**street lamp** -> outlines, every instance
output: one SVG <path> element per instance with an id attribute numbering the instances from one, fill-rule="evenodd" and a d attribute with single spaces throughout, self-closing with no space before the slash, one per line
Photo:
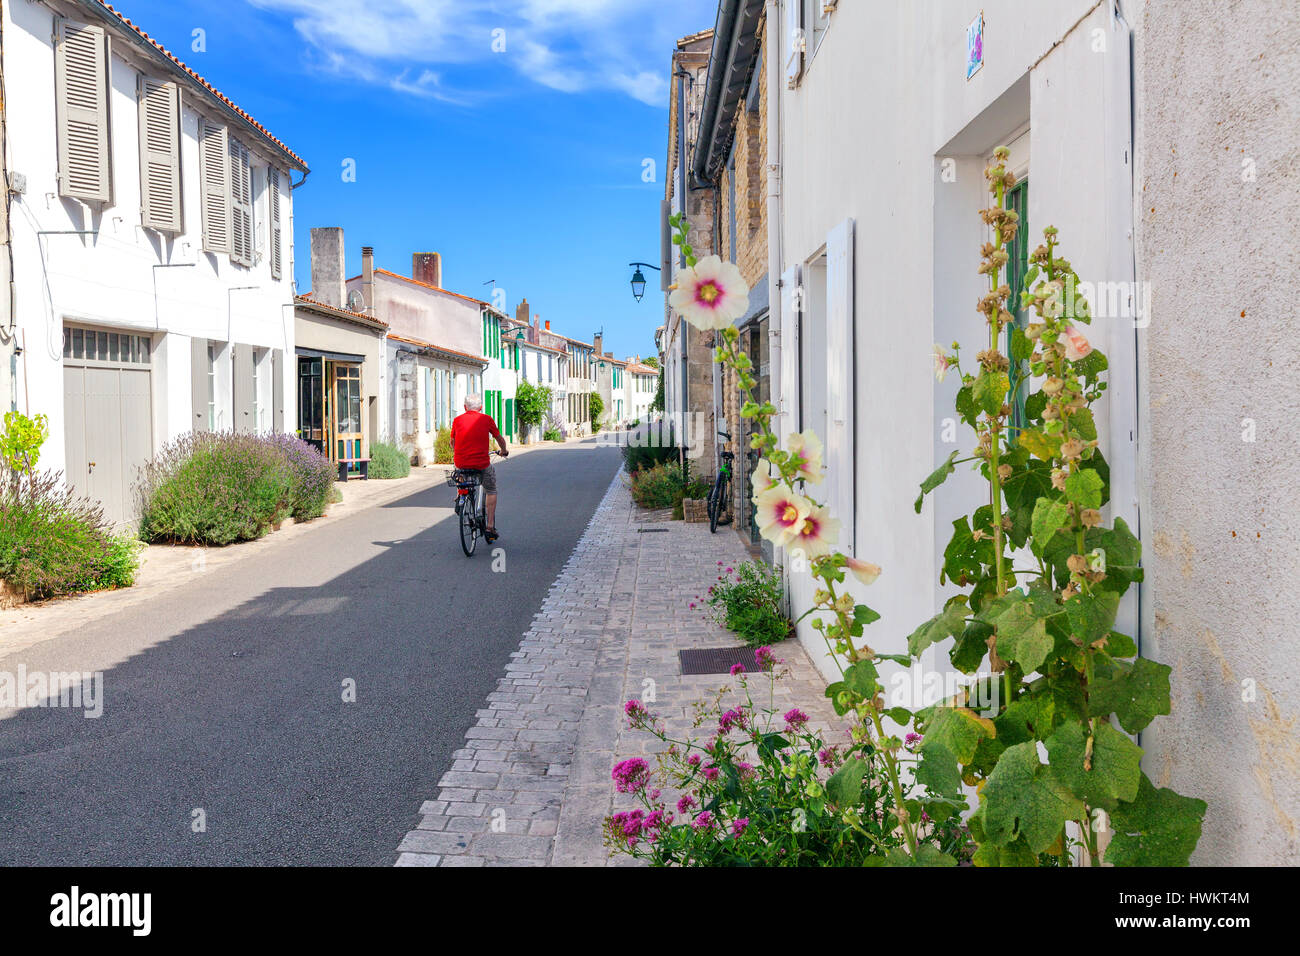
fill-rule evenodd
<path id="1" fill-rule="evenodd" d="M 644 295 L 646 284 L 646 278 L 641 270 L 642 267 L 650 268 L 658 271 L 662 271 L 659 267 L 643 262 L 633 262 L 628 264 L 636 269 L 631 280 L 632 292 L 635 300 L 640 302 Z"/>

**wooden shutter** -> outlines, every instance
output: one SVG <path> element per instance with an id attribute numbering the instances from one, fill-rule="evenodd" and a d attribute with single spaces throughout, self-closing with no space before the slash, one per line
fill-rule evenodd
<path id="1" fill-rule="evenodd" d="M 843 522 L 840 544 L 848 555 L 854 554 L 855 470 L 854 305 L 854 221 L 848 218 L 829 233 L 827 243 L 827 327 L 826 331 L 827 407 L 828 416 L 825 460 L 828 464 L 828 498 L 836 514 Z"/>
<path id="2" fill-rule="evenodd" d="M 432 427 L 432 376 L 431 369 L 427 368 L 423 368 L 424 396 L 424 430 L 426 433 L 431 431 Z"/>
<path id="3" fill-rule="evenodd" d="M 174 83 L 160 81 L 147 76 L 140 76 L 138 86 L 142 225 L 165 232 L 178 233 L 182 231 L 181 188 L 179 142 L 179 91 Z"/>
<path id="4" fill-rule="evenodd" d="M 216 253 L 232 253 L 230 198 L 230 165 L 227 128 L 201 119 L 199 129 L 202 208 L 203 246 L 205 251 Z"/>
<path id="5" fill-rule="evenodd" d="M 781 292 L 782 300 L 779 336 L 780 358 L 778 391 L 780 411 L 782 418 L 780 435 L 783 439 L 791 433 L 799 431 L 800 411 L 799 343 L 803 298 L 801 265 L 794 265 L 783 274 Z"/>
<path id="6" fill-rule="evenodd" d="M 797 86 L 803 70 L 806 41 L 804 31 L 803 9 L 805 0 L 786 0 L 787 21 L 786 38 L 789 46 L 787 55 L 786 68 L 788 85 L 792 89 Z"/>
<path id="7" fill-rule="evenodd" d="M 279 170 L 272 166 L 268 168 L 268 185 L 270 216 L 269 242 L 270 246 L 270 265 L 272 278 L 279 280 L 282 276 L 281 212 L 280 207 L 280 177 Z"/>
<path id="8" fill-rule="evenodd" d="M 100 27 L 80 23 L 60 17 L 56 20 L 55 43 L 56 87 L 56 120 L 58 135 L 59 194 L 91 202 L 111 203 L 111 168 L 108 90 L 108 47 L 104 30 Z"/>
<path id="9" fill-rule="evenodd" d="M 240 344 L 232 347 L 233 383 L 234 431 L 241 433 L 251 433 L 257 430 L 253 412 L 255 393 L 254 377 L 255 373 L 253 346 Z"/>
<path id="10" fill-rule="evenodd" d="M 231 229 L 231 247 L 230 254 L 232 261 L 251 267 L 253 263 L 253 234 L 251 172 L 250 156 L 246 146 L 231 137 L 229 141 L 230 183 L 229 193 Z"/>
<path id="11" fill-rule="evenodd" d="M 191 368 L 193 427 L 194 432 L 208 432 L 208 398 L 209 376 L 208 340 L 196 337 L 191 339 Z"/>
<path id="12" fill-rule="evenodd" d="M 275 348 L 272 352 L 271 363 L 273 414 L 273 431 L 278 434 L 285 431 L 284 399 L 285 393 L 283 378 L 283 362 L 284 350 Z"/>

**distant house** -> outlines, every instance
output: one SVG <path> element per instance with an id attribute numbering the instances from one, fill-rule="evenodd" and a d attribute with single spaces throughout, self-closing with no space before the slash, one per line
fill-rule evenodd
<path id="1" fill-rule="evenodd" d="M 0 178 L 9 192 L 0 212 L 0 334 L 0 392 L 7 408 L 48 416 L 51 435 L 42 452 L 42 465 L 63 471 L 72 490 L 100 502 L 109 518 L 125 524 L 133 518 L 132 488 L 137 468 L 169 440 L 193 430 L 280 431 L 292 427 L 294 415 L 292 190 L 308 171 L 304 160 L 204 79 L 105 3 L 9 0 L 3 4 L 1 67 L 5 82 Z"/>
<path id="2" fill-rule="evenodd" d="M 437 430 L 449 426 L 469 393 L 484 395 L 485 412 L 489 407 L 484 383 L 499 356 L 488 333 L 482 301 L 441 288 L 441 258 L 435 253 L 414 254 L 412 278 L 375 267 L 372 247 L 362 248 L 362 273 L 345 281 L 350 302 L 387 323 L 389 330 L 384 367 L 385 390 L 376 431 L 403 447 L 419 464 L 434 462 Z"/>
<path id="3" fill-rule="evenodd" d="M 650 418 L 650 407 L 654 400 L 657 390 L 659 369 L 641 363 L 639 356 L 628 360 L 625 371 L 625 390 L 626 412 L 629 423 L 647 423 Z"/>

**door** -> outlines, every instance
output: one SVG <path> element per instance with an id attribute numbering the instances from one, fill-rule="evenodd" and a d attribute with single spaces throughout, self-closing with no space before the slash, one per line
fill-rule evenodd
<path id="1" fill-rule="evenodd" d="M 334 406 L 333 438 L 334 460 L 355 462 L 362 457 L 362 427 L 360 366 L 341 363 L 330 363 L 333 373 L 334 384 L 333 393 L 335 397 Z M 349 472 L 361 470 L 359 464 L 349 464 Z"/>
<path id="2" fill-rule="evenodd" d="M 148 336 L 78 328 L 64 328 L 64 392 L 66 480 L 74 493 L 100 503 L 107 518 L 116 525 L 128 525 L 137 517 L 134 488 L 139 469 L 152 454 L 151 341 Z"/>

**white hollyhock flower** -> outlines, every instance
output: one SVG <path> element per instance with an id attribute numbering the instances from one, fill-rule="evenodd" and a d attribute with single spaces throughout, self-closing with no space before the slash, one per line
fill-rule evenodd
<path id="1" fill-rule="evenodd" d="M 822 473 L 823 465 L 822 459 L 823 445 L 814 431 L 807 430 L 801 433 L 794 433 L 789 436 L 786 443 L 786 450 L 801 460 L 797 477 L 812 483 L 821 483 L 824 477 Z"/>
<path id="2" fill-rule="evenodd" d="M 786 485 L 778 484 L 755 497 L 756 519 L 763 537 L 781 547 L 789 545 L 801 532 L 805 521 L 812 508 L 812 503 L 806 498 L 796 493 Z"/>
<path id="3" fill-rule="evenodd" d="M 702 258 L 695 266 L 680 273 L 669 299 L 670 307 L 695 327 L 706 331 L 727 328 L 749 310 L 749 287 L 735 264 L 722 261 L 718 255 Z"/>

